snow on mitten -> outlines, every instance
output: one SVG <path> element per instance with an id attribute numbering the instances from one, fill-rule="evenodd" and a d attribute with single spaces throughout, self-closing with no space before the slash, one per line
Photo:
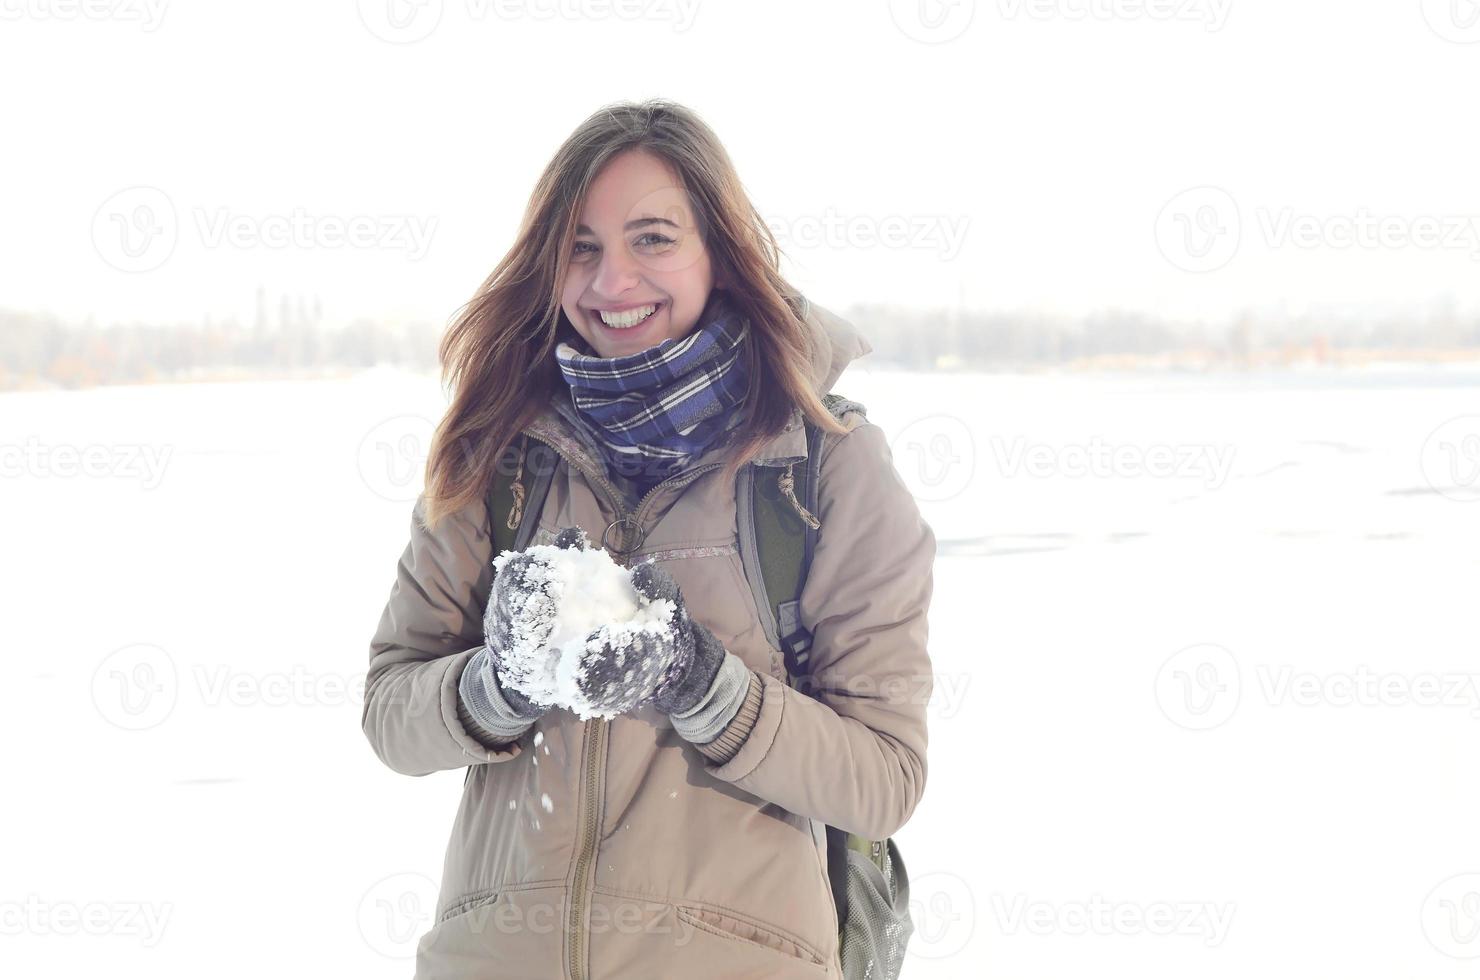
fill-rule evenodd
<path id="1" fill-rule="evenodd" d="M 709 629 L 690 618 L 679 588 L 668 573 L 651 560 L 638 565 L 632 572 L 633 587 L 648 601 L 663 599 L 673 602 L 674 611 L 663 631 L 602 628 L 589 634 L 580 663 L 583 670 L 577 681 L 583 697 L 593 706 L 607 713 L 625 713 L 649 701 L 665 713 L 680 713 L 696 706 L 708 691 L 723 661 L 725 649 Z"/>
<path id="2" fill-rule="evenodd" d="M 549 638 L 558 614 L 558 601 L 549 588 L 550 578 L 542 573 L 543 561 L 526 550 L 506 560 L 495 577 L 484 617 L 485 643 L 500 691 L 512 708 L 522 716 L 532 717 L 546 710 L 550 706 L 531 701 L 509 682 L 518 682 L 521 665 L 510 662 L 509 653 L 520 645 L 542 647 Z M 591 547 L 584 530 L 577 525 L 561 529 L 554 541 L 556 547 L 583 550 Z"/>

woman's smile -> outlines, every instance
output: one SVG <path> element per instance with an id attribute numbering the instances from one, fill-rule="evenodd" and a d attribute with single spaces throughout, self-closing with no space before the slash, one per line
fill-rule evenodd
<path id="1" fill-rule="evenodd" d="M 602 311 L 588 310 L 589 319 L 593 326 L 605 336 L 625 342 L 637 341 L 649 335 L 666 310 L 666 300 L 650 304 L 628 305 L 615 311 L 608 309 Z"/>

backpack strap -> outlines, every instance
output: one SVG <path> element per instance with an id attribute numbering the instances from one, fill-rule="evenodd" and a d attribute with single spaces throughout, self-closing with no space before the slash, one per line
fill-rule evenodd
<path id="1" fill-rule="evenodd" d="M 789 465 L 777 475 L 777 466 L 752 464 L 742 468 L 736 482 L 737 527 L 742 564 L 769 644 L 783 655 L 787 682 L 793 686 L 805 675 L 811 638 L 800 619 L 800 597 L 815 546 L 818 524 L 816 520 L 822 433 L 806 419 L 807 457 L 805 466 Z M 830 393 L 822 400 L 838 419 L 847 411 L 864 411 L 864 405 Z M 773 672 L 779 673 L 780 664 L 773 664 Z"/>
<path id="2" fill-rule="evenodd" d="M 554 450 L 542 441 L 522 433 L 500 453 L 486 497 L 490 539 L 494 558 L 502 552 L 523 550 L 535 534 L 545 499 L 552 481 L 558 458 Z"/>
<path id="3" fill-rule="evenodd" d="M 771 578 L 766 579 L 768 595 L 775 601 L 778 646 L 786 657 L 789 678 L 801 679 L 807 676 L 812 636 L 803 624 L 800 611 L 801 594 L 814 553 L 820 524 L 805 520 L 792 509 L 787 515 L 794 518 L 790 529 L 794 539 L 792 550 L 800 549 L 800 560 L 787 568 L 785 573 L 777 572 L 776 588 L 772 588 Z M 807 447 L 806 466 L 793 473 L 792 486 L 794 497 L 800 500 L 807 515 L 815 515 L 819 510 L 822 431 L 808 419 L 806 423 Z M 821 400 L 840 422 L 847 412 L 854 411 L 865 414 L 865 406 L 835 393 L 828 393 Z M 766 559 L 765 547 L 772 542 L 762 539 L 762 565 L 768 569 L 772 562 Z M 779 555 L 782 549 L 773 546 L 773 550 Z"/>

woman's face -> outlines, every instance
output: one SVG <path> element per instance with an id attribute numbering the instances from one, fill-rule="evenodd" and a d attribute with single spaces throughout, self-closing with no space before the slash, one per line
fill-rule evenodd
<path id="1" fill-rule="evenodd" d="M 562 297 L 564 314 L 599 357 L 615 357 L 635 353 L 667 340 L 684 337 L 696 324 L 715 284 L 710 258 L 696 228 L 688 195 L 661 159 L 641 150 L 628 150 L 610 160 L 592 183 L 580 214 Z M 656 309 L 641 320 L 637 319 L 655 305 Z"/>

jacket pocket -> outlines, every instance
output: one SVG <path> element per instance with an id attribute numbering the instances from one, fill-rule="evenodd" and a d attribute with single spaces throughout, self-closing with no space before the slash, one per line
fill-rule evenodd
<path id="1" fill-rule="evenodd" d="M 678 918 L 693 927 L 724 938 L 756 945 L 769 950 L 791 956 L 819 966 L 824 964 L 824 960 L 816 950 L 796 937 L 767 924 L 704 907 L 690 906 L 674 906 Z"/>
<path id="2" fill-rule="evenodd" d="M 439 923 L 470 912 L 481 906 L 497 901 L 502 893 L 502 889 L 486 890 L 463 896 L 447 908 L 441 912 L 437 919 Z"/>

